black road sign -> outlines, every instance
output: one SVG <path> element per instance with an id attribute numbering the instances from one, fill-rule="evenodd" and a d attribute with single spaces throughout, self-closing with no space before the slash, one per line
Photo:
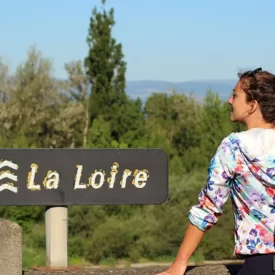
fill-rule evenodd
<path id="1" fill-rule="evenodd" d="M 160 149 L 0 149 L 0 205 L 80 205 L 84 204 L 88 205 L 101 204 L 161 204 L 168 198 L 168 161 L 165 152 Z"/>

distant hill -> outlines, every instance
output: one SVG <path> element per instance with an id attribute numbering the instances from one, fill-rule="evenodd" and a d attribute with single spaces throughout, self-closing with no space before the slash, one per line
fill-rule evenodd
<path id="1" fill-rule="evenodd" d="M 218 92 L 222 100 L 227 100 L 231 93 L 235 85 L 237 80 L 233 79 L 227 80 L 202 80 L 183 82 L 176 82 L 160 81 L 148 80 L 132 81 L 128 81 L 126 85 L 126 91 L 129 96 L 133 98 L 141 97 L 142 102 L 146 100 L 148 96 L 150 96 L 152 92 L 164 92 L 168 93 L 173 91 L 173 90 L 179 93 L 184 93 L 188 94 L 193 91 L 194 96 L 200 100 L 206 95 L 206 90 L 210 89 L 214 92 Z"/>
<path id="2" fill-rule="evenodd" d="M 222 100 L 227 100 L 232 93 L 232 91 L 238 79 L 226 79 L 224 80 L 200 80 L 181 82 L 174 82 L 155 80 L 126 81 L 126 92 L 131 98 L 135 99 L 138 97 L 144 102 L 154 92 L 161 92 L 170 93 L 174 91 L 178 93 L 184 93 L 188 95 L 191 91 L 196 98 L 200 101 L 205 97 L 207 90 L 211 89 L 214 93 L 218 92 Z M 66 81 L 63 79 L 57 79 L 60 81 Z"/>

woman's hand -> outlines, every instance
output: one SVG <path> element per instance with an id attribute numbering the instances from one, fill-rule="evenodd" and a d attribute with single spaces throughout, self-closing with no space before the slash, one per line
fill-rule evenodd
<path id="1" fill-rule="evenodd" d="M 187 268 L 187 262 L 179 261 L 181 260 L 177 260 L 165 271 L 154 275 L 183 275 L 185 272 Z"/>

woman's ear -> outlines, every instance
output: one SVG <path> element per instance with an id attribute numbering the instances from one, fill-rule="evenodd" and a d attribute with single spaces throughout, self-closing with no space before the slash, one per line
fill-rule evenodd
<path id="1" fill-rule="evenodd" d="M 250 102 L 249 107 L 249 112 L 248 110 L 249 114 L 250 114 L 254 113 L 258 108 L 259 106 L 257 101 L 255 100 L 254 100 Z"/>

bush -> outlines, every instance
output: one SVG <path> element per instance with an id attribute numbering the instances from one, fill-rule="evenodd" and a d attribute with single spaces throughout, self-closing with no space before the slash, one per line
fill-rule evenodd
<path id="1" fill-rule="evenodd" d="M 134 252 L 134 248 L 138 239 L 140 238 L 143 225 L 144 221 L 140 219 L 135 217 L 129 220 L 120 220 L 115 217 L 109 217 L 104 223 L 99 225 L 95 231 L 91 239 L 87 243 L 85 251 L 85 258 L 95 264 L 99 263 L 103 259 L 111 257 L 117 259 L 128 258 L 130 254 L 136 253 L 138 252 Z"/>

